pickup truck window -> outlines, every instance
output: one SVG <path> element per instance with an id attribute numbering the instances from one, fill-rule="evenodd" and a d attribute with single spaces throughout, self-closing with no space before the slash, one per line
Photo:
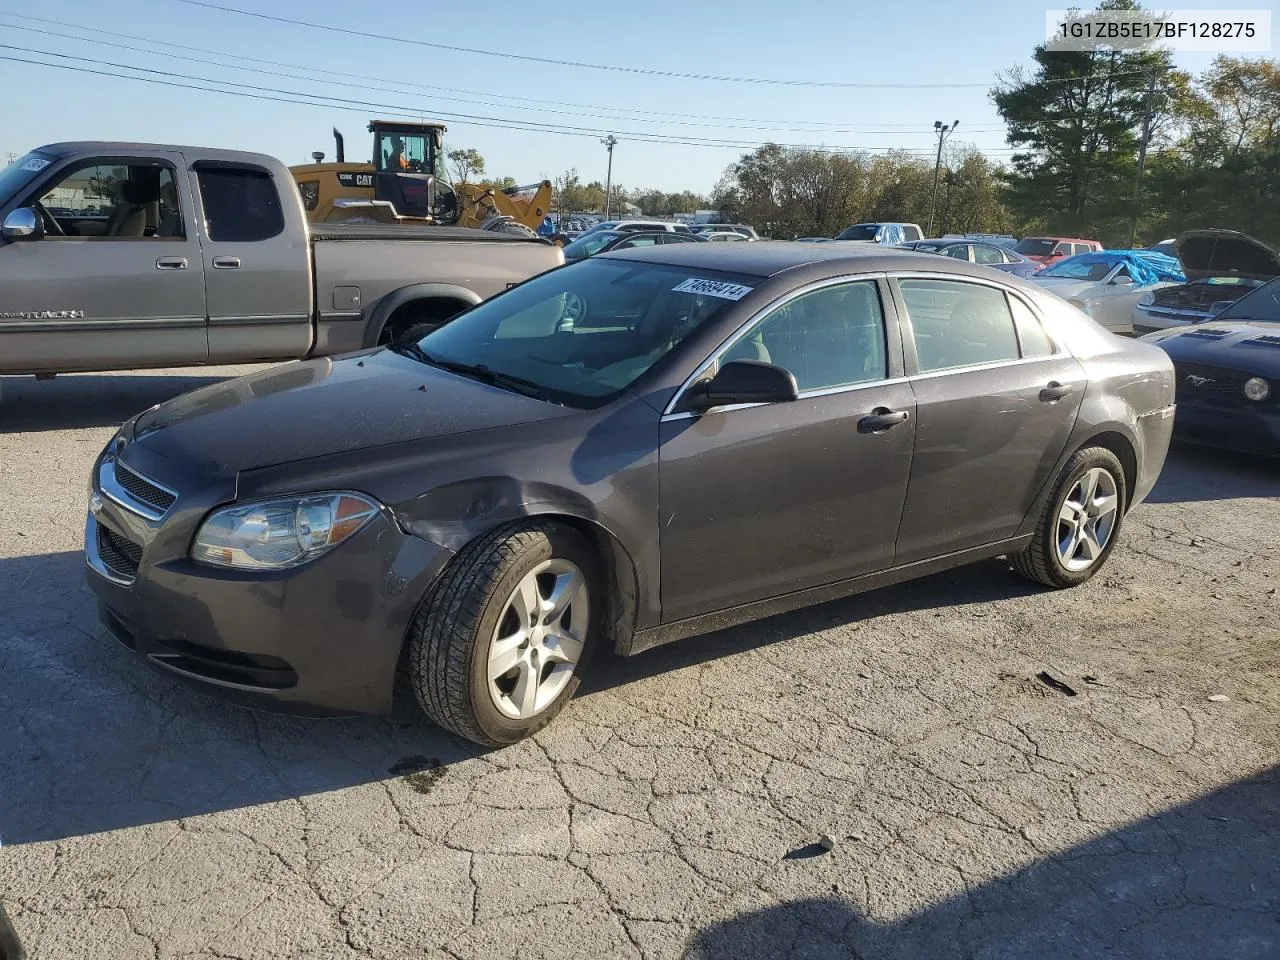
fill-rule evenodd
<path id="1" fill-rule="evenodd" d="M 135 163 L 101 160 L 77 165 L 41 194 L 36 202 L 45 218 L 48 240 L 69 238 L 113 240 L 140 239 L 180 239 L 186 235 L 172 169 L 160 161 L 145 160 Z"/>
<path id="2" fill-rule="evenodd" d="M 270 239 L 282 233 L 285 225 L 280 198 L 272 178 L 264 171 L 226 166 L 198 167 L 197 173 L 209 239 L 216 242 L 252 242 Z"/>

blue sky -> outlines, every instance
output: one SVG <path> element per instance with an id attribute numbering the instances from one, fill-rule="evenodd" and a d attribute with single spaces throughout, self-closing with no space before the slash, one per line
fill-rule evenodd
<path id="1" fill-rule="evenodd" d="M 490 173 L 529 182 L 575 167 L 585 179 L 605 179 L 606 154 L 599 137 L 615 132 L 614 180 L 626 186 L 707 191 L 744 148 L 645 142 L 643 138 L 799 143 L 846 147 L 933 149 L 932 121 L 961 121 L 953 143 L 970 142 L 999 160 L 1009 153 L 987 91 L 997 72 L 1026 61 L 1043 32 L 1046 3 L 957 4 L 951 0 L 899 3 L 816 0 L 648 0 L 641 4 L 563 0 L 557 5 L 491 0 L 475 5 L 429 2 L 354 3 L 349 0 L 219 0 L 223 5 L 378 34 L 557 59 L 676 72 L 828 82 L 946 84 L 932 89 L 817 87 L 700 80 L 535 63 L 431 48 L 272 22 L 170 0 L 67 0 L 55 5 L 0 0 L 0 45 L 0 57 L 22 57 L 119 73 L 119 68 L 84 62 L 88 58 L 223 81 L 384 104 L 447 121 L 449 146 L 474 146 L 487 158 Z M 388 107 L 282 104 L 0 60 L 0 90 L 5 91 L 0 157 L 61 139 L 111 139 L 191 143 L 268 152 L 290 163 L 307 162 L 312 149 L 332 153 L 331 126 L 344 130 L 352 158 L 368 151 L 364 119 L 393 114 Z M 588 129 L 582 135 L 486 127 L 457 115 Z M 1195 0 L 1195 8 L 1239 8 L 1240 0 Z M 1209 55 L 1184 55 L 1177 59 L 1187 69 L 1202 70 Z M 147 53 L 49 34 L 75 35 L 156 52 Z M 316 72 L 316 68 L 377 79 L 342 78 Z M 210 53 L 159 46 L 156 41 L 215 51 Z M 159 51 L 221 64 L 197 63 L 159 55 Z M 298 75 L 305 79 L 252 72 L 238 67 Z"/>

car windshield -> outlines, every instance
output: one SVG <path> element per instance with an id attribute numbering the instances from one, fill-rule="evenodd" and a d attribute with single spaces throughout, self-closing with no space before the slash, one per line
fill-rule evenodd
<path id="1" fill-rule="evenodd" d="M 420 340 L 394 348 L 405 355 L 572 407 L 593 408 L 617 397 L 691 334 L 723 313 L 759 283 L 758 277 L 609 258 L 584 260 L 546 273 L 473 308 Z"/>
<path id="2" fill-rule="evenodd" d="M 616 231 L 605 230 L 584 234 L 564 247 L 563 252 L 566 259 L 579 259 L 592 256 L 601 250 L 621 234 Z"/>
<path id="3" fill-rule="evenodd" d="M 1280 323 L 1280 277 L 1263 284 L 1233 303 L 1214 318 L 1220 320 L 1231 319 L 1245 319 L 1249 320 Z"/>
<path id="4" fill-rule="evenodd" d="M 880 228 L 880 224 L 857 224 L 849 227 L 839 233 L 835 239 L 842 240 L 875 240 Z"/>
<path id="5" fill-rule="evenodd" d="M 1048 238 L 1025 238 L 1014 245 L 1013 250 L 1017 253 L 1034 256 L 1046 256 L 1051 254 L 1056 244 L 1055 240 Z"/>
<path id="6" fill-rule="evenodd" d="M 1081 262 L 1075 258 L 1068 258 L 1039 272 L 1038 277 L 1049 278 L 1060 278 L 1087 281 L 1102 281 L 1113 268 L 1115 264 Z"/>
<path id="7" fill-rule="evenodd" d="M 54 158 L 34 151 L 28 153 L 6 167 L 0 169 L 0 206 L 4 206 L 24 189 L 38 174 L 52 163 Z"/>

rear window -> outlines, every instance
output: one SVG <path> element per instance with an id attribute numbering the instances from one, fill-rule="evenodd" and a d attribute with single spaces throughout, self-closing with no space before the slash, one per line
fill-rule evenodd
<path id="1" fill-rule="evenodd" d="M 881 224 L 857 224 L 849 227 L 839 233 L 835 239 L 840 240 L 853 240 L 874 241 L 878 235 L 881 228 Z"/>
<path id="2" fill-rule="evenodd" d="M 1021 254 L 1033 256 L 1046 256 L 1052 253 L 1056 242 L 1048 238 L 1024 238 L 1013 247 L 1014 251 Z"/>
<path id="3" fill-rule="evenodd" d="M 272 178 L 266 172 L 245 168 L 219 167 L 204 167 L 197 170 L 208 236 L 214 242 L 253 242 L 266 240 L 279 235 L 285 229 L 281 202 Z"/>

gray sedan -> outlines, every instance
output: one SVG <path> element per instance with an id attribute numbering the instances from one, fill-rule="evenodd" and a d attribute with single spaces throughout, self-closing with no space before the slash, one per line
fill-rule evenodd
<path id="1" fill-rule="evenodd" d="M 1018 572 L 1050 588 L 1083 584 L 1107 562 L 1127 512 L 1153 489 L 1170 440 L 1174 391 L 1172 363 L 1157 346 L 1115 338 L 1058 298 L 968 264 L 869 245 L 762 243 L 719 245 L 695 243 L 605 254 L 537 276 L 411 341 L 342 358 L 295 363 L 193 392 L 129 420 L 95 463 L 86 533 L 88 572 L 106 626 L 138 657 L 196 684 L 258 701 L 329 712 L 387 711 L 399 664 L 426 714 L 457 734 L 488 745 L 511 743 L 546 725 L 574 692 L 594 653 L 630 654 L 717 628 L 1000 555 Z"/>

